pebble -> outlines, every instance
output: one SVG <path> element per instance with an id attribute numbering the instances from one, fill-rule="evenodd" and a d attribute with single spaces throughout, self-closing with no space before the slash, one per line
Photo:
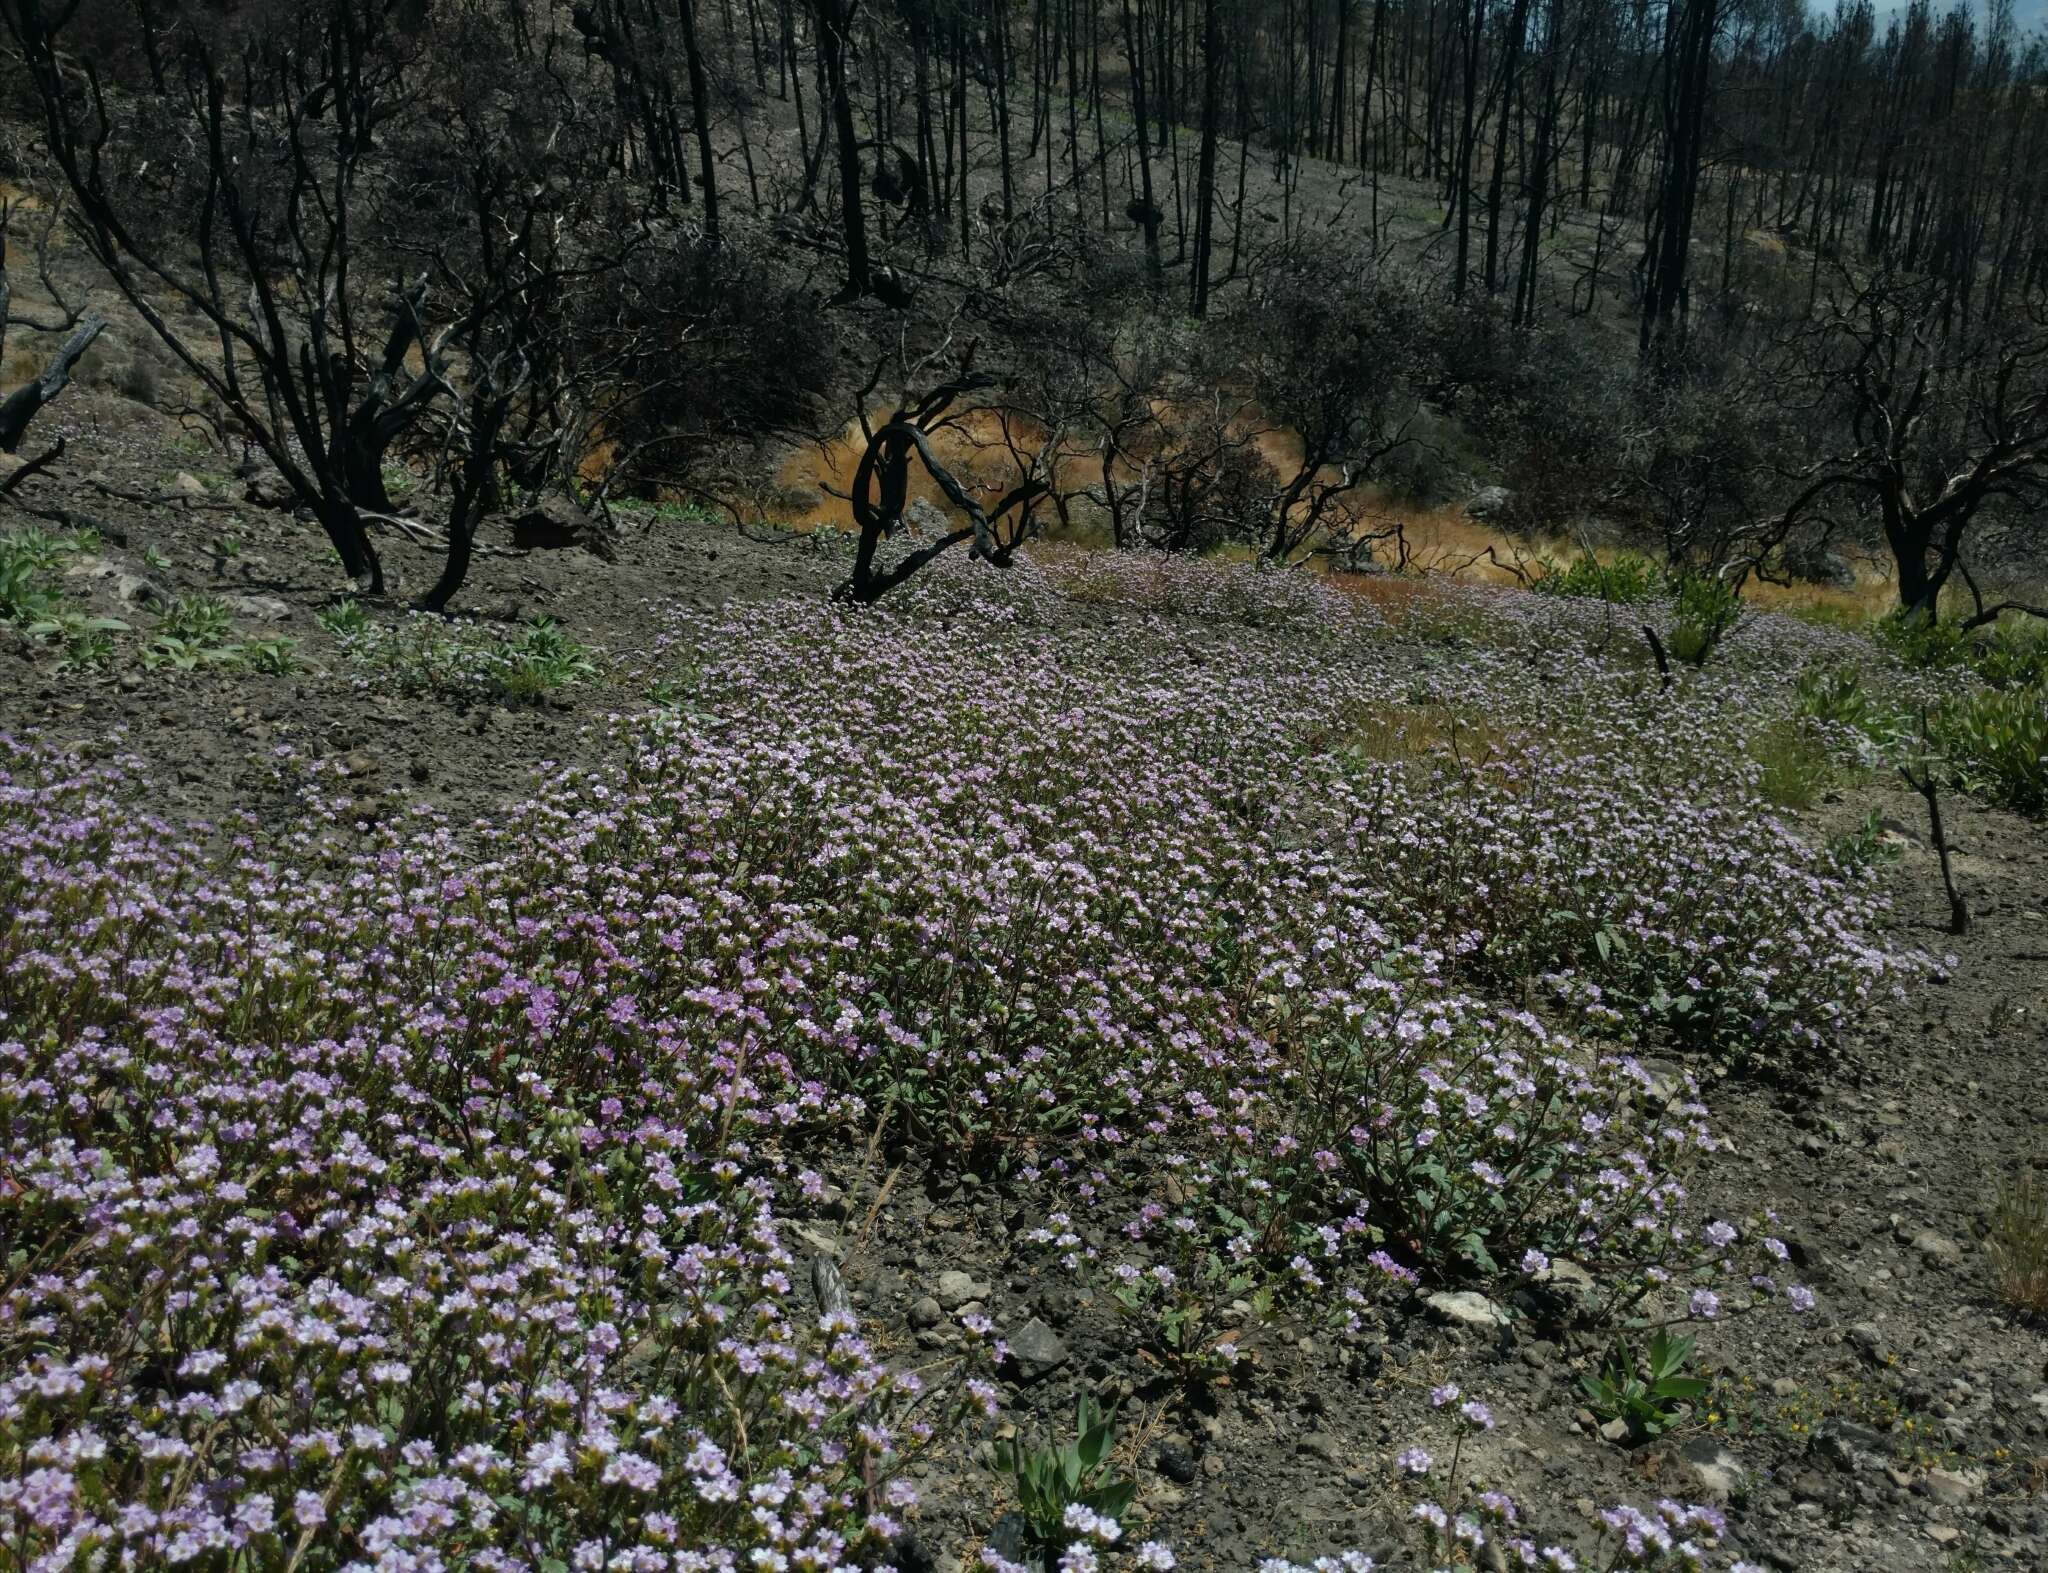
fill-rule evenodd
<path id="1" fill-rule="evenodd" d="M 1497 1303 L 1474 1291 L 1435 1292 L 1426 1298 L 1425 1304 L 1436 1317 L 1449 1324 L 1479 1330 L 1491 1331 L 1508 1325 L 1510 1318 L 1508 1311 Z"/>
<path id="2" fill-rule="evenodd" d="M 1342 1444 L 1337 1437 L 1327 1432 L 1316 1431 L 1305 1434 L 1297 1441 L 1297 1451 L 1327 1463 L 1335 1464 L 1341 1456 Z"/>
<path id="3" fill-rule="evenodd" d="M 1694 1494 L 1713 1505 L 1725 1507 L 1740 1488 L 1743 1474 L 1741 1462 L 1713 1437 L 1703 1436 L 1688 1442 L 1680 1451 L 1679 1457 L 1692 1477 Z"/>
<path id="4" fill-rule="evenodd" d="M 1008 1338 L 1010 1359 L 1021 1379 L 1028 1382 L 1044 1377 L 1064 1363 L 1070 1357 L 1067 1348 L 1054 1331 L 1038 1318 L 1032 1318 Z"/>
<path id="5" fill-rule="evenodd" d="M 1198 1466 L 1192 1454 L 1180 1447 L 1167 1444 L 1161 1446 L 1155 1456 L 1155 1463 L 1159 1473 L 1177 1484 L 1185 1485 L 1193 1483 L 1197 1476 Z"/>
<path id="6" fill-rule="evenodd" d="M 1985 1481 L 1983 1473 L 1976 1470 L 1935 1468 L 1927 1471 L 1925 1479 L 1928 1491 L 1935 1501 L 1950 1506 L 1960 1506 L 1977 1497 L 1983 1489 Z"/>
<path id="7" fill-rule="evenodd" d="M 909 1313 L 910 1324 L 915 1328 L 924 1329 L 936 1326 L 943 1320 L 944 1311 L 939 1301 L 928 1295 L 921 1297 L 912 1304 Z"/>
<path id="8" fill-rule="evenodd" d="M 935 1290 L 936 1298 L 943 1309 L 949 1311 L 957 1310 L 971 1302 L 984 1300 L 993 1292 L 990 1284 L 975 1280 L 971 1274 L 956 1269 L 939 1274 Z"/>

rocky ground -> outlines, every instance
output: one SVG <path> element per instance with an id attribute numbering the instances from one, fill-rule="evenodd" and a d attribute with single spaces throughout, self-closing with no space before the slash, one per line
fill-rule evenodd
<path id="1" fill-rule="evenodd" d="M 894 1164 L 890 1151 L 845 1151 L 803 1237 L 836 1267 L 875 1339 L 905 1363 L 935 1358 L 955 1342 L 957 1317 L 984 1312 L 1011 1346 L 1012 1422 L 1024 1437 L 1064 1435 L 1081 1393 L 1118 1405 L 1118 1460 L 1137 1482 L 1135 1525 L 1174 1544 L 1186 1566 L 1223 1568 L 1354 1544 L 1403 1565 L 1388 1457 L 1408 1443 L 1440 1444 L 1427 1394 L 1447 1381 L 1491 1403 L 1498 1425 L 1471 1443 L 1466 1467 L 1542 1511 L 1541 1534 L 1591 1544 L 1596 1505 L 1665 1495 L 1726 1506 L 1730 1547 L 1763 1566 L 1812 1569 L 2048 1568 L 2048 1336 L 2015 1320 L 1993 1295 L 1983 1240 L 2000 1187 L 2048 1158 L 2048 1094 L 2039 1076 L 2048 1008 L 2048 842 L 2038 825 L 1957 803 L 1949 811 L 1960 879 L 1978 921 L 1953 937 L 1915 796 L 1875 777 L 1848 785 L 1803 820 L 1817 839 L 1877 809 L 1897 854 L 1885 870 L 1903 943 L 1949 957 L 1942 978 L 1856 1026 L 1822 1087 L 1721 1081 L 1707 1098 L 1736 1152 L 1711 1172 L 1714 1199 L 1735 1214 L 1774 1208 L 1797 1269 L 1822 1297 L 1815 1314 L 1708 1325 L 1700 1350 L 1715 1387 L 1684 1424 L 1650 1443 L 1603 1431 L 1578 1389 L 1608 1345 L 1558 1315 L 1556 1298 L 1498 1306 L 1471 1296 L 1424 1298 L 1380 1313 L 1361 1341 L 1299 1327 L 1259 1349 L 1256 1368 L 1196 1408 L 1172 1403 L 1109 1308 L 1048 1270 L 1020 1233 L 1043 1215 L 997 1182 L 930 1178 Z M 319 618 L 338 590 L 311 525 L 250 503 L 231 466 L 203 454 L 172 461 L 146 436 L 128 442 L 88 424 L 89 468 L 39 479 L 23 499 L 98 534 L 62 566 L 62 593 L 76 608 L 128 622 L 103 670 L 67 670 L 48 643 L 0 633 L 0 729 L 139 756 L 157 813 L 181 822 L 289 818 L 302 765 L 327 769 L 373 819 L 410 800 L 475 820 L 522 791 L 538 765 L 602 749 L 600 719 L 657 702 L 637 676 L 659 633 L 659 607 L 826 591 L 844 569 L 832 549 L 747 540 L 729 526 L 673 517 L 627 519 L 607 558 L 583 549 L 515 552 L 501 522 L 458 609 L 499 630 L 545 614 L 592 650 L 599 675 L 531 702 L 373 684 Z M 222 597 L 241 636 L 292 640 L 289 672 L 145 665 L 136 654 L 166 607 L 195 593 Z M 931 1462 L 920 1534 L 941 1566 L 1001 1528 L 1005 1490 L 973 1457 Z M 422 547 L 388 544 L 400 589 L 425 584 L 435 565 Z"/>

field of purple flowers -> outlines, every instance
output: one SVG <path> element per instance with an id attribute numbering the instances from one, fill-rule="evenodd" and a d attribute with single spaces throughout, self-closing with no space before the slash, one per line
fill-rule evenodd
<path id="1" fill-rule="evenodd" d="M 1717 1216 L 1694 1197 L 1724 1144 L 1700 1091 L 1710 1074 L 1823 1075 L 1848 1020 L 1937 970 L 1884 938 L 1885 906 L 1863 862 L 1801 839 L 1762 799 L 1750 737 L 1795 710 L 1798 674 L 1840 658 L 1847 636 L 1772 617 L 1746 622 L 1715 664 L 1667 691 L 1642 640 L 1603 606 L 1502 592 L 1445 592 L 1395 610 L 1307 577 L 1103 556 L 937 575 L 875 611 L 794 599 L 674 616 L 640 675 L 659 703 L 611 720 L 617 762 L 556 770 L 490 822 L 353 824 L 333 782 L 310 772 L 296 830 L 173 831 L 140 808 L 129 768 L 12 740 L 0 771 L 0 1566 L 332 1569 L 786 1569 L 953 1565 L 1167 1568 L 1196 1551 L 1131 1495 L 1062 1503 L 1054 1526 L 982 1549 L 1011 1500 L 982 1459 L 1040 1357 L 981 1295 L 955 1303 L 939 1350 L 854 1307 L 806 1229 L 860 1164 L 961 1179 L 1007 1200 L 1015 1258 L 1100 1300 L 1127 1329 L 1139 1408 L 1171 1414 L 1218 1387 L 1256 1388 L 1268 1350 L 1309 1337 L 1338 1349 L 1381 1308 L 1442 1291 L 1562 1299 L 1594 1327 L 1798 1316 L 1813 1304 L 1768 1216 Z M 1405 1550 L 1430 1566 L 1695 1567 L 1728 1532 L 1718 1512 L 1645 1498 L 1606 1513 L 1598 1546 L 1512 1504 L 1458 1459 L 1495 1421 L 1484 1401 L 1442 1392 L 1434 1430 L 1363 1452 Z M 1299 1553 L 1347 1569 L 1371 1560 L 1334 1543 Z"/>

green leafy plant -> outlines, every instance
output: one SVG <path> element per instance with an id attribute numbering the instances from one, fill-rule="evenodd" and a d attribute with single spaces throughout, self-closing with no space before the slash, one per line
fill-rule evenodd
<path id="1" fill-rule="evenodd" d="M 1973 648 L 1971 662 L 1985 683 L 1998 689 L 2015 689 L 2048 685 L 2048 634 L 2031 625 L 2023 626 L 1999 623 Z"/>
<path id="2" fill-rule="evenodd" d="M 1667 640 L 1671 655 L 1688 664 L 1702 665 L 1739 620 L 1743 605 L 1739 592 L 1721 577 L 1681 569 L 1671 575 L 1668 586 L 1678 617 Z"/>
<path id="3" fill-rule="evenodd" d="M 290 675 L 298 669 L 295 654 L 295 640 L 280 636 L 244 641 L 240 648 L 243 660 L 252 670 L 270 675 Z"/>
<path id="4" fill-rule="evenodd" d="M 1594 1414 L 1604 1421 L 1622 1420 L 1635 1441 L 1656 1438 L 1688 1416 L 1692 1404 L 1705 1395 L 1710 1385 L 1705 1379 L 1684 1374 L 1696 1349 L 1696 1340 L 1661 1327 L 1655 1332 L 1641 1360 L 1625 1341 L 1617 1340 L 1600 1374 L 1583 1376 L 1580 1383 Z"/>
<path id="5" fill-rule="evenodd" d="M 62 603 L 60 594 L 42 579 L 66 554 L 81 549 L 75 540 L 55 536 L 31 526 L 0 535 L 0 622 L 33 623 L 56 615 Z"/>
<path id="6" fill-rule="evenodd" d="M 1881 815 L 1874 808 L 1852 827 L 1831 837 L 1827 844 L 1828 855 L 1842 868 L 1851 870 L 1889 859 L 1895 854 L 1885 838 Z"/>
<path id="7" fill-rule="evenodd" d="M 403 692 L 482 696 L 530 703 L 559 688 L 597 676 L 598 667 L 589 649 L 545 616 L 507 633 L 489 624 L 418 615 L 394 625 L 373 622 L 354 601 L 345 601 L 319 614 L 321 625 L 338 640 L 349 660 Z"/>
<path id="8" fill-rule="evenodd" d="M 56 640 L 64 646 L 63 665 L 76 670 L 100 669 L 109 663 L 114 653 L 113 634 L 127 630 L 131 626 L 119 619 L 93 616 L 73 610 L 61 609 L 26 625 L 24 631 L 32 637 Z"/>
<path id="9" fill-rule="evenodd" d="M 215 648 L 229 643 L 234 630 L 231 613 L 225 602 L 218 597 L 204 594 L 181 596 L 168 607 L 159 619 L 156 631 L 162 636 L 206 648 Z"/>
<path id="10" fill-rule="evenodd" d="M 1764 729 L 1751 740 L 1748 752 L 1758 768 L 1757 788 L 1764 800 L 1780 808 L 1803 809 L 1811 807 L 1832 771 L 1825 745 L 1797 721 L 1777 723 Z"/>
<path id="11" fill-rule="evenodd" d="M 153 669 L 165 667 L 187 672 L 208 666 L 232 666 L 242 663 L 245 649 L 233 641 L 234 626 L 227 604 L 218 597 L 207 595 L 181 596 L 164 611 L 142 655 L 144 665 Z"/>
<path id="12" fill-rule="evenodd" d="M 594 676 L 597 669 L 583 646 L 551 620 L 542 616 L 505 642 L 503 648 L 506 670 L 500 684 L 508 697 L 529 701 L 557 688 Z"/>
<path id="13" fill-rule="evenodd" d="M 1931 729 L 1935 747 L 1962 789 L 1974 795 L 2029 815 L 2048 814 L 2048 686 L 2013 689 L 1982 688 L 1941 708 L 1933 717 Z"/>
<path id="14" fill-rule="evenodd" d="M 1580 555 L 1563 568 L 1544 558 L 1533 588 L 1544 594 L 1597 599 L 1617 603 L 1634 603 L 1649 600 L 1657 593 L 1657 570 L 1649 559 L 1637 553 L 1622 552 L 1605 564 L 1588 552 Z"/>
<path id="15" fill-rule="evenodd" d="M 344 643 L 364 636 L 371 627 L 369 616 L 358 600 L 347 598 L 316 613 L 316 621 L 330 634 Z"/>
<path id="16" fill-rule="evenodd" d="M 1077 1504 L 1104 1518 L 1122 1520 L 1135 1494 L 1135 1483 L 1109 1473 L 1108 1459 L 1114 1438 L 1114 1412 L 1104 1413 L 1093 1398 L 1084 1394 L 1077 1403 L 1074 1442 L 1027 1448 L 1014 1439 L 995 1443 L 995 1468 L 1009 1477 L 1016 1495 L 1028 1548 L 1051 1562 L 1078 1537 L 1065 1521 L 1069 1506 Z"/>
<path id="17" fill-rule="evenodd" d="M 1873 630 L 1877 641 L 1907 667 L 1917 669 L 1936 669 L 1962 664 L 1968 658 L 1970 638 L 1958 623 L 1938 620 L 1924 611 L 1894 613 L 1881 620 Z"/>
<path id="18" fill-rule="evenodd" d="M 1871 721 L 1875 706 L 1859 671 L 1849 666 L 1812 667 L 1801 674 L 1797 683 L 1796 713 L 1817 720 L 1863 728 Z"/>

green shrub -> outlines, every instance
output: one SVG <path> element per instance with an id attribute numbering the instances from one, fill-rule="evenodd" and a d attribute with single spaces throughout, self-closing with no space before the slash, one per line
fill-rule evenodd
<path id="1" fill-rule="evenodd" d="M 1968 657 L 1971 641 L 1960 625 L 1952 621 L 1940 621 L 1926 612 L 1896 612 L 1879 621 L 1874 631 L 1878 643 L 1889 651 L 1905 666 L 1916 669 L 1938 669 L 1962 664 Z"/>
<path id="2" fill-rule="evenodd" d="M 1861 673 L 1851 666 L 1812 668 L 1801 674 L 1797 684 L 1796 713 L 1817 720 L 1866 729 L 1874 720 L 1876 708 L 1863 683 Z"/>
<path id="3" fill-rule="evenodd" d="M 1759 768 L 1758 791 L 1766 801 L 1780 808 L 1809 809 L 1832 773 L 1825 745 L 1798 722 L 1784 722 L 1767 728 L 1752 740 L 1748 752 Z"/>
<path id="4" fill-rule="evenodd" d="M 33 624 L 60 614 L 63 596 L 43 579 L 66 555 L 89 549 L 90 543 L 79 536 L 58 537 L 31 525 L 0 535 L 0 621 Z"/>
<path id="5" fill-rule="evenodd" d="M 409 693 L 437 692 L 455 697 L 490 697 L 530 703 L 559 688 L 594 677 L 598 669 L 588 650 L 545 616 L 505 634 L 487 624 L 423 616 L 411 617 L 394 626 L 373 621 L 351 600 L 320 614 L 321 625 L 336 638 L 349 662 L 366 669 L 372 678 Z"/>
<path id="6" fill-rule="evenodd" d="M 1603 600 L 1616 603 L 1634 603 L 1649 600 L 1657 594 L 1657 571 L 1649 559 L 1639 554 L 1624 552 L 1605 564 L 1589 553 L 1580 555 L 1564 568 L 1546 559 L 1542 564 L 1542 572 L 1533 585 L 1536 591 L 1547 594 Z"/>
<path id="7" fill-rule="evenodd" d="M 1964 791 L 2031 816 L 2048 813 L 2048 686 L 2011 689 L 1984 688 L 1943 707 L 1934 718 L 1933 739 Z"/>
<path id="8" fill-rule="evenodd" d="M 1977 642 L 1971 654 L 1971 662 L 1980 677 L 1993 688 L 2008 689 L 2048 686 L 2048 636 L 2036 625 L 2018 626 L 2002 623 L 1993 626 L 1987 635 Z"/>
<path id="9" fill-rule="evenodd" d="M 1644 1356 L 1640 1360 L 1626 1342 L 1617 1340 L 1600 1375 L 1580 1378 L 1592 1412 L 1602 1420 L 1622 1420 L 1628 1427 L 1631 1438 L 1639 1441 L 1655 1438 L 1688 1416 L 1694 1403 L 1706 1394 L 1709 1384 L 1704 1379 L 1684 1374 L 1696 1348 L 1696 1340 L 1657 1329 Z"/>
<path id="10" fill-rule="evenodd" d="M 1680 569 L 1671 575 L 1667 585 L 1678 616 L 1668 642 L 1672 655 L 1690 664 L 1701 665 L 1740 619 L 1743 605 L 1739 592 L 1719 576 Z"/>
<path id="11" fill-rule="evenodd" d="M 1092 1397 L 1085 1394 L 1077 1401 L 1074 1442 L 1029 1448 L 1011 1439 L 995 1444 L 994 1465 L 1013 1482 L 1027 1546 L 1047 1566 L 1083 1534 L 1068 1522 L 1068 1508 L 1078 1506 L 1105 1519 L 1122 1520 L 1135 1495 L 1135 1483 L 1109 1472 L 1109 1456 L 1114 1438 L 1114 1413 L 1104 1414 Z"/>

